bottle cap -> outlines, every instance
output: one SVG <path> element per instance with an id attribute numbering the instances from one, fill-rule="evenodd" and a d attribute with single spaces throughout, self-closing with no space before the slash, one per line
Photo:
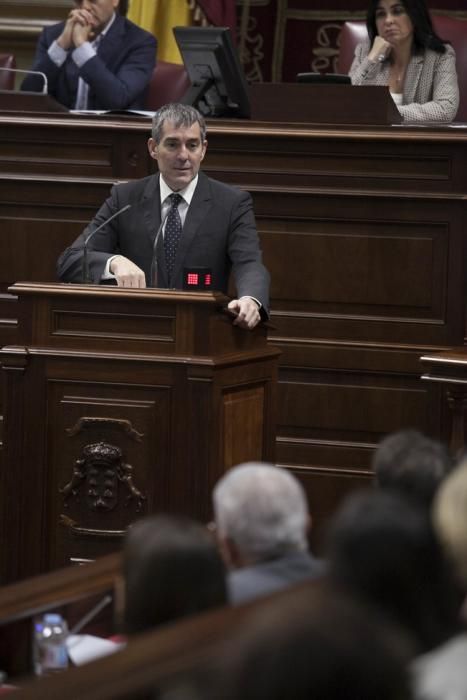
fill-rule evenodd
<path id="1" fill-rule="evenodd" d="M 52 613 L 48 613 L 46 614 L 45 614 L 43 619 L 45 624 L 60 624 L 63 622 L 63 618 L 60 614 Z"/>

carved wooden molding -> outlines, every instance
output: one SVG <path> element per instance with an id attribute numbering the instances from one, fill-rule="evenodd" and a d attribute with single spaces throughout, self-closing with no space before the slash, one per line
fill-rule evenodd
<path id="1" fill-rule="evenodd" d="M 68 529 L 74 536 L 96 537 L 110 539 L 122 538 L 125 534 L 125 530 L 108 530 L 85 528 L 78 525 L 74 520 L 63 514 L 61 514 L 59 518 L 60 524 Z"/>
<path id="2" fill-rule="evenodd" d="M 132 426 L 131 421 L 124 419 L 116 419 L 105 417 L 92 417 L 84 416 L 79 418 L 79 419 L 72 428 L 68 428 L 66 431 L 69 437 L 73 437 L 86 430 L 97 427 L 106 429 L 109 428 L 115 428 L 124 433 L 136 441 L 141 442 L 144 434 L 139 432 Z"/>

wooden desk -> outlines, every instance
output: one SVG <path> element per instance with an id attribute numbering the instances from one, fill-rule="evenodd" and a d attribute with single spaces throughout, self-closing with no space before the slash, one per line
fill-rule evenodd
<path id="1" fill-rule="evenodd" d="M 86 632 L 109 636 L 115 633 L 115 622 L 121 619 L 123 604 L 121 597 L 121 559 L 119 554 L 112 554 L 97 561 L 88 563 L 84 566 L 69 566 L 64 569 L 32 578 L 9 586 L 0 586 L 0 661 L 2 670 L 6 672 L 10 680 L 14 677 L 30 675 L 32 671 L 32 622 L 34 617 L 43 613 L 61 611 L 71 627 L 85 617 L 104 596 L 109 596 L 112 603 L 92 619 L 91 627 L 86 628 Z"/>
<path id="2" fill-rule="evenodd" d="M 449 409 L 451 430 L 450 435 L 450 446 L 453 456 L 464 452 L 467 444 L 466 435 L 467 399 L 467 349 L 463 347 L 449 348 L 438 353 L 422 356 L 420 360 L 425 371 L 421 378 L 427 382 L 437 384 L 443 393 L 445 407 Z"/>
<path id="3" fill-rule="evenodd" d="M 318 528 L 346 492 L 370 481 L 369 460 L 380 437 L 402 427 L 415 427 L 435 437 L 448 436 L 441 390 L 435 383 L 421 382 L 419 356 L 464 343 L 464 275 L 467 181 L 467 130 L 443 127 L 321 128 L 308 125 L 218 120 L 209 124 L 209 148 L 203 167 L 210 176 L 244 187 L 252 193 L 266 264 L 272 275 L 272 323 L 276 328 L 269 341 L 282 350 L 279 378 L 277 461 L 291 468 L 305 484 Z M 77 235 L 107 195 L 112 182 L 146 175 L 151 167 L 145 146 L 150 121 L 66 117 L 0 118 L 0 201 L 1 205 L 0 318 L 0 344 L 15 343 L 15 301 L 5 291 L 15 280 L 52 281 L 57 254 Z"/>

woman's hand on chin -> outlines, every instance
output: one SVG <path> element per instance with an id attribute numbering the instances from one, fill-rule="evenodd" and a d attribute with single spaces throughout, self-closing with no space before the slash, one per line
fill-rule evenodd
<path id="1" fill-rule="evenodd" d="M 391 44 L 383 38 L 381 36 L 377 35 L 374 40 L 371 50 L 368 55 L 368 59 L 375 62 L 378 61 L 382 62 L 388 57 L 392 49 Z"/>

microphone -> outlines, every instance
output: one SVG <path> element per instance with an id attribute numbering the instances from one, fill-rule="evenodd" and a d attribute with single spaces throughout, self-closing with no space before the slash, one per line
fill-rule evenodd
<path id="1" fill-rule="evenodd" d="M 38 75 L 43 78 L 44 84 L 42 90 L 42 94 L 48 94 L 48 82 L 46 74 L 40 71 L 26 70 L 3 67 L 0 67 L 0 71 L 2 71 L 20 74 L 31 75 Z"/>
<path id="2" fill-rule="evenodd" d="M 70 631 L 70 635 L 78 634 L 82 628 L 94 619 L 100 612 L 104 608 L 110 603 L 112 602 L 112 595 L 106 595 L 89 611 L 78 621 Z"/>
<path id="3" fill-rule="evenodd" d="M 93 284 L 93 280 L 90 276 L 89 270 L 88 253 L 88 244 L 92 237 L 99 231 L 108 224 L 115 218 L 132 207 L 129 203 L 116 212 L 90 233 L 86 237 L 83 244 L 82 278 L 82 282 L 85 284 Z"/>
<path id="4" fill-rule="evenodd" d="M 169 207 L 165 215 L 162 219 L 160 225 L 157 230 L 153 245 L 153 253 L 151 265 L 151 283 L 152 287 L 158 287 L 158 271 L 157 250 L 157 246 L 165 224 L 170 208 Z"/>

